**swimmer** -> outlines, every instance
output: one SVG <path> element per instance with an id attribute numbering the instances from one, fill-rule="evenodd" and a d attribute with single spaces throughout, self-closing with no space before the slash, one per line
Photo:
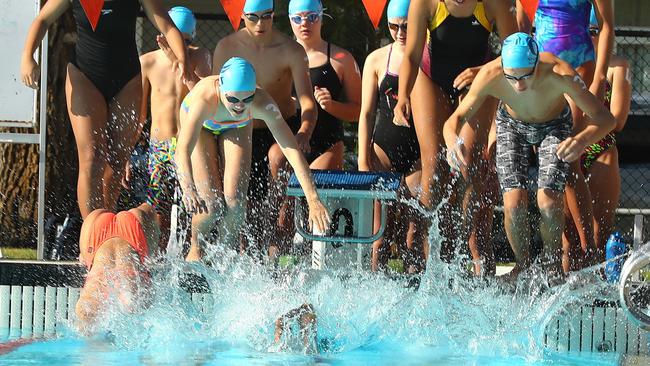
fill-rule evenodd
<path id="1" fill-rule="evenodd" d="M 393 110 L 396 104 L 399 87 L 399 68 L 402 62 L 407 36 L 407 19 L 410 0 L 391 0 L 387 9 L 388 26 L 393 42 L 369 54 L 364 65 L 361 113 L 359 119 L 359 140 L 358 167 L 360 171 L 392 171 L 404 174 L 407 190 L 406 197 L 416 197 L 420 179 L 420 152 L 416 132 L 411 119 L 409 119 L 409 126 L 398 126 L 393 123 Z M 386 265 L 387 253 L 385 241 L 389 243 L 407 243 L 408 247 L 401 255 L 407 264 L 423 268 L 423 252 L 413 245 L 414 239 L 407 242 L 406 235 L 396 235 L 411 228 L 411 233 L 414 228 L 414 218 L 409 215 L 406 223 L 395 221 L 397 211 L 409 213 L 408 205 L 390 205 L 390 217 L 387 221 L 386 233 L 373 244 L 371 267 L 373 271 Z M 375 233 L 380 225 L 379 204 L 375 205 Z"/>
<path id="2" fill-rule="evenodd" d="M 123 310 L 128 313 L 134 313 L 149 305 L 148 291 L 150 284 L 150 276 L 144 262 L 147 258 L 157 254 L 160 233 L 152 206 L 145 203 L 135 208 L 115 214 L 105 209 L 94 210 L 85 218 L 80 235 L 80 260 L 88 269 L 86 280 L 75 308 L 78 322 L 78 328 L 84 333 L 90 333 L 94 324 L 103 314 L 107 305 L 107 300 L 112 295 L 116 296 Z"/>
<path id="3" fill-rule="evenodd" d="M 221 39 L 214 50 L 213 65 L 213 74 L 217 74 L 225 62 L 233 56 L 241 57 L 249 61 L 257 72 L 257 83 L 275 102 L 283 118 L 289 125 L 300 150 L 307 154 L 311 151 L 310 139 L 316 124 L 318 110 L 309 74 L 309 62 L 304 49 L 292 39 L 273 28 L 274 16 L 274 0 L 246 0 L 242 16 L 244 27 L 236 32 Z M 263 121 L 253 122 L 253 147 L 249 189 L 247 198 L 248 208 L 247 231 L 251 240 L 243 244 L 261 251 L 266 251 L 268 236 L 275 237 L 279 208 L 277 197 L 282 195 L 286 185 L 286 162 L 281 147 Z M 267 197 L 270 188 L 274 189 L 272 197 Z M 291 93 L 295 89 L 295 99 Z"/>
<path id="4" fill-rule="evenodd" d="M 517 30 L 516 20 L 510 10 L 511 4 L 510 0 L 476 0 L 454 1 L 432 0 L 412 0 L 409 10 L 408 23 L 409 30 L 400 71 L 398 100 L 394 110 L 394 124 L 408 126 L 412 112 L 414 127 L 418 136 L 422 166 L 419 201 L 424 208 L 433 211 L 451 190 L 446 189 L 450 174 L 444 161 L 442 132 L 443 124 L 464 96 L 481 66 L 491 59 L 489 37 L 496 27 L 501 40 Z M 480 110 L 474 114 L 474 118 L 480 121 L 481 131 L 478 140 L 473 140 L 471 131 L 464 129 L 459 132 L 465 144 L 472 152 L 467 169 L 462 170 L 465 186 L 456 195 L 460 197 L 454 210 L 460 211 L 461 222 L 442 216 L 440 228 L 445 238 L 442 256 L 448 261 L 453 253 L 454 229 L 461 226 L 461 242 L 466 242 L 475 220 L 475 214 L 482 191 L 483 176 L 479 176 L 479 166 L 486 142 L 486 138 L 496 109 L 496 100 L 486 102 Z M 422 243 L 426 255 L 428 251 L 428 238 L 425 234 Z M 420 229 L 428 233 L 429 223 L 424 219 Z M 443 211 L 451 211 L 450 205 L 443 205 Z"/>
<path id="5" fill-rule="evenodd" d="M 604 137 L 616 124 L 613 116 L 586 87 L 580 78 L 570 65 L 549 53 L 539 51 L 533 38 L 524 33 L 514 33 L 503 42 L 502 56 L 488 63 L 479 71 L 466 97 L 446 123 L 443 133 L 449 153 L 449 161 L 457 164 L 456 169 L 466 166 L 469 152 L 463 145 L 458 143 L 458 125 L 466 122 L 475 131 L 480 131 L 478 125 L 471 118 L 489 96 L 502 100 L 497 113 L 497 173 L 503 194 L 506 232 L 517 262 L 512 274 L 514 278 L 531 264 L 529 251 L 530 233 L 527 219 L 528 205 L 528 159 L 531 146 L 538 146 L 539 171 L 537 199 L 541 214 L 541 232 L 544 243 L 544 261 L 548 263 L 547 271 L 561 277 L 561 234 L 564 226 L 563 197 L 569 163 L 578 160 L 586 147 Z M 572 132 L 571 111 L 565 98 L 567 94 L 590 118 L 590 123 L 580 130 Z"/>
<path id="6" fill-rule="evenodd" d="M 143 125 L 149 108 L 147 99 L 151 98 L 151 125 L 149 147 L 147 202 L 153 206 L 156 211 L 161 230 L 161 249 L 165 250 L 169 238 L 170 220 L 170 212 L 177 184 L 173 162 L 173 157 L 176 146 L 176 138 L 178 131 L 178 111 L 183 99 L 189 91 L 200 79 L 211 75 L 211 56 L 208 50 L 193 44 L 196 33 L 196 20 L 193 13 L 185 7 L 177 6 L 169 10 L 168 14 L 176 26 L 180 30 L 187 47 L 188 64 L 191 72 L 191 78 L 186 84 L 174 76 L 173 63 L 174 55 L 163 35 L 156 37 L 161 48 L 141 56 L 143 95 L 140 120 Z"/>
<path id="7" fill-rule="evenodd" d="M 33 56 L 50 25 L 71 7 L 78 33 L 74 60 L 67 65 L 65 89 L 68 111 L 77 146 L 79 165 L 77 196 L 80 211 L 83 218 L 97 208 L 115 209 L 127 163 L 141 132 L 138 115 L 142 99 L 141 71 L 135 38 L 136 20 L 141 10 L 141 4 L 151 21 L 169 41 L 179 70 L 179 79 L 188 80 L 190 72 L 183 38 L 165 11 L 161 0 L 124 0 L 104 1 L 99 20 L 95 28 L 90 24 L 80 0 L 50 0 L 45 3 L 29 30 L 23 51 L 21 66 L 22 80 L 28 87 L 37 88 L 39 68 Z"/>
<path id="8" fill-rule="evenodd" d="M 192 241 L 187 260 L 198 260 L 204 255 L 204 249 L 199 243 L 199 235 L 206 237 L 218 222 L 218 243 L 232 246 L 238 237 L 245 217 L 245 202 L 250 170 L 252 124 L 254 119 L 264 121 L 290 162 L 303 189 L 309 206 L 309 226 L 324 232 L 329 224 L 330 218 L 318 195 L 307 163 L 277 105 L 268 93 L 256 85 L 256 72 L 251 64 L 243 58 L 233 57 L 226 62 L 218 75 L 202 79 L 183 100 L 180 113 L 180 127 L 175 158 L 179 183 L 183 194 L 183 202 L 187 210 L 193 213 L 192 224 Z"/>

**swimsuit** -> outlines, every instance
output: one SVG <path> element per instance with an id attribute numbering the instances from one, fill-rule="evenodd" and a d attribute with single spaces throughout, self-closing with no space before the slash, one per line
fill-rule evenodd
<path id="1" fill-rule="evenodd" d="M 538 146 L 539 169 L 538 174 L 538 189 L 548 189 L 563 192 L 569 168 L 569 163 L 560 160 L 556 154 L 558 144 L 570 136 L 572 128 L 572 121 L 571 110 L 567 105 L 558 117 L 546 123 L 529 123 L 515 119 L 507 111 L 503 103 L 500 103 L 496 116 L 497 130 L 497 153 L 496 160 L 498 176 L 502 191 L 508 191 L 514 189 L 527 189 L 528 181 L 528 170 L 532 145 Z"/>
<path id="2" fill-rule="evenodd" d="M 611 132 L 602 139 L 586 148 L 585 151 L 581 157 L 581 167 L 583 174 L 587 174 L 587 172 L 594 162 L 611 147 L 616 146 L 616 140 L 614 132 Z M 605 99 L 605 104 L 609 110 L 610 109 L 612 89 L 610 84 L 607 80 L 605 83 L 606 90 Z"/>
<path id="3" fill-rule="evenodd" d="M 453 87 L 454 79 L 467 68 L 479 66 L 486 63 L 490 55 L 488 37 L 492 31 L 492 27 L 485 14 L 485 10 L 482 1 L 478 1 L 472 15 L 465 18 L 458 18 L 451 15 L 443 1 L 439 1 L 435 15 L 429 25 L 427 47 L 424 52 L 421 68 L 437 85 L 443 89 L 444 93 L 454 99 L 462 92 Z"/>
<path id="4" fill-rule="evenodd" d="M 171 139 L 159 141 L 151 140 L 149 144 L 149 157 L 148 164 L 149 182 L 147 188 L 147 202 L 154 207 L 158 213 L 170 214 L 171 206 L 174 202 L 174 196 L 177 189 L 177 185 L 175 165 L 173 159 L 176 148 L 177 139 L 173 136 Z"/>
<path id="5" fill-rule="evenodd" d="M 249 108 L 249 113 L 247 117 L 237 120 L 226 121 L 218 120 L 218 109 L 221 104 L 219 100 L 217 108 L 212 117 L 203 122 L 203 127 L 211 132 L 215 135 L 219 135 L 231 129 L 247 127 L 252 121 L 252 108 Z M 189 92 L 181 103 L 181 108 L 187 113 L 189 111 L 192 101 L 192 92 Z"/>
<path id="6" fill-rule="evenodd" d="M 306 155 L 307 161 L 311 163 L 313 161 L 343 139 L 344 135 L 344 130 L 342 122 L 324 110 L 318 104 L 318 119 L 310 141 L 311 153 Z M 340 80 L 330 61 L 330 45 L 328 42 L 327 51 L 327 62 L 323 65 L 309 69 L 312 86 L 328 89 L 333 100 L 338 100 L 341 95 L 343 88 Z"/>
<path id="7" fill-rule="evenodd" d="M 590 0 L 540 0 L 535 17 L 535 38 L 539 45 L 540 52 L 550 52 L 571 65 L 575 69 L 587 62 L 595 59 L 594 48 L 588 31 L 590 15 L 592 4 Z"/>
<path id="8" fill-rule="evenodd" d="M 410 127 L 398 126 L 393 123 L 393 119 L 394 115 L 393 111 L 397 102 L 398 88 L 399 82 L 398 75 L 390 73 L 388 69 L 392 52 L 392 44 L 388 56 L 385 75 L 379 86 L 378 93 L 378 112 L 375 126 L 372 138 L 374 143 L 378 145 L 386 154 L 391 162 L 394 170 L 400 173 L 405 174 L 409 173 L 420 156 L 419 144 L 412 118 L 409 119 Z"/>
<path id="9" fill-rule="evenodd" d="M 104 97 L 107 102 L 122 90 L 126 84 L 140 73 L 140 67 L 139 56 L 135 40 L 135 29 L 136 19 L 140 11 L 140 3 L 136 0 L 105 0 L 97 26 L 94 32 L 79 0 L 72 0 L 72 8 L 77 27 L 78 38 L 76 43 L 75 57 L 72 63 L 91 81 Z"/>
<path id="10" fill-rule="evenodd" d="M 123 211 L 117 214 L 110 212 L 106 212 L 102 213 L 95 218 L 92 229 L 85 258 L 85 264 L 90 271 L 93 264 L 94 257 L 102 245 L 107 241 L 114 238 L 120 238 L 128 242 L 129 244 L 138 255 L 141 263 L 144 264 L 144 261 L 148 254 L 148 246 L 144 230 L 135 215 L 127 211 Z"/>

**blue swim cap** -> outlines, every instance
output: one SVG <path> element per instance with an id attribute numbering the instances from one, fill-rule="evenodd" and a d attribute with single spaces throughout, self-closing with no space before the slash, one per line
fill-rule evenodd
<path id="1" fill-rule="evenodd" d="M 228 91 L 233 92 L 254 91 L 256 88 L 256 74 L 252 65 L 246 60 L 240 57 L 232 57 L 222 66 L 219 76 L 220 86 L 220 90 L 224 92 Z"/>
<path id="2" fill-rule="evenodd" d="M 192 39 L 196 36 L 196 19 L 192 11 L 185 7 L 178 6 L 170 9 L 168 13 L 170 17 L 180 32 L 190 35 Z"/>
<path id="3" fill-rule="evenodd" d="M 263 11 L 268 10 L 274 10 L 274 0 L 246 0 L 243 10 L 244 13 L 254 13 Z"/>
<path id="4" fill-rule="evenodd" d="M 409 4 L 410 6 L 410 0 L 391 0 L 387 8 L 387 19 L 402 18 L 407 18 L 408 14 Z"/>
<path id="5" fill-rule="evenodd" d="M 504 68 L 534 68 L 538 60 L 539 52 L 537 43 L 529 34 L 518 32 L 507 37 L 503 42 L 502 53 L 502 64 Z"/>
<path id="6" fill-rule="evenodd" d="M 597 18 L 596 15 L 594 6 L 592 4 L 590 15 L 590 26 L 599 26 L 599 23 Z"/>
<path id="7" fill-rule="evenodd" d="M 303 12 L 315 12 L 321 14 L 323 10 L 322 4 L 320 0 L 291 0 L 288 7 L 288 14 L 297 14 Z"/>

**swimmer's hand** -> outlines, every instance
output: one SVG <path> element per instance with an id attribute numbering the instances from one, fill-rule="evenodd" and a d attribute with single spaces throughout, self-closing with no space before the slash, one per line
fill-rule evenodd
<path id="1" fill-rule="evenodd" d="M 131 171 L 131 163 L 129 160 L 126 165 L 124 177 L 123 175 L 122 179 L 121 184 L 124 189 L 130 189 L 130 184 L 132 172 Z"/>
<path id="2" fill-rule="evenodd" d="M 312 230 L 317 230 L 322 233 L 324 233 L 328 230 L 330 222 L 330 218 L 329 214 L 327 210 L 319 198 L 308 200 L 309 212 L 309 216 L 308 223 Z"/>
<path id="3" fill-rule="evenodd" d="M 559 143 L 556 152 L 557 157 L 561 160 L 570 163 L 575 161 L 580 158 L 587 146 L 588 145 L 575 137 L 569 137 L 563 141 Z"/>
<path id="4" fill-rule="evenodd" d="M 464 140 L 460 137 L 456 137 L 454 143 L 447 145 L 447 161 L 449 165 L 452 170 L 460 171 L 468 166 L 465 157 L 466 150 L 465 152 Z"/>
<path id="5" fill-rule="evenodd" d="M 298 131 L 295 136 L 296 141 L 298 149 L 304 153 L 310 153 L 311 151 L 310 142 L 310 138 L 307 133 L 300 131 Z"/>
<path id="6" fill-rule="evenodd" d="M 180 59 L 174 53 L 165 36 L 159 33 L 156 38 L 157 43 L 159 47 L 170 61 L 172 64 L 172 71 L 175 72 L 179 69 L 180 73 L 181 81 L 189 86 L 193 79 L 189 73 L 190 68 L 188 62 L 186 58 Z"/>
<path id="7" fill-rule="evenodd" d="M 393 123 L 398 126 L 410 127 L 409 120 L 411 114 L 411 110 L 410 101 L 408 98 L 399 98 L 394 109 L 394 114 Z"/>
<path id="8" fill-rule="evenodd" d="M 30 57 L 23 59 L 21 63 L 21 78 L 23 83 L 27 86 L 34 89 L 38 89 L 38 82 L 40 78 L 40 68 L 37 62 L 30 55 Z"/>
<path id="9" fill-rule="evenodd" d="M 455 78 L 453 83 L 453 87 L 460 91 L 470 86 L 473 81 L 481 68 L 480 66 L 476 67 L 472 67 L 466 69 L 462 72 Z"/>
<path id="10" fill-rule="evenodd" d="M 326 111 L 330 109 L 332 105 L 333 101 L 331 94 L 327 88 L 321 88 L 317 86 L 314 86 L 314 95 L 315 99 L 322 109 Z"/>
<path id="11" fill-rule="evenodd" d="M 207 213 L 208 211 L 206 202 L 201 198 L 196 189 L 192 184 L 191 186 L 184 189 L 182 189 L 183 196 L 182 200 L 186 210 L 190 213 Z"/>

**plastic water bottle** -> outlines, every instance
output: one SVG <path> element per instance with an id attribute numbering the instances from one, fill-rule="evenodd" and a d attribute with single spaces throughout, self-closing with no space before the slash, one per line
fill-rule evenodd
<path id="1" fill-rule="evenodd" d="M 626 245 L 623 241 L 622 235 L 618 232 L 613 232 L 610 236 L 606 244 L 606 258 L 607 262 L 605 268 L 606 277 L 608 282 L 613 283 L 618 282 L 621 272 L 622 265 L 624 261 L 624 258 L 620 258 L 616 260 L 610 261 L 614 258 L 623 255 L 627 250 Z"/>

